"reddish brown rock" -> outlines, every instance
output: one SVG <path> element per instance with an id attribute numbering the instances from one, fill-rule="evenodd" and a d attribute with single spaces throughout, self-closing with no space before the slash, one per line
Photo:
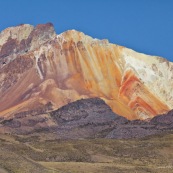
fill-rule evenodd
<path id="1" fill-rule="evenodd" d="M 52 109 L 56 109 L 70 102 L 84 98 L 98 97 L 104 100 L 112 109 L 116 113 L 130 119 L 147 119 L 166 112 L 173 108 L 173 64 L 159 57 L 150 56 L 138 53 L 132 50 L 116 45 L 110 43 L 106 40 L 102 40 L 94 39 L 80 32 L 73 30 L 67 31 L 61 34 L 56 35 L 52 24 L 39 25 L 35 27 L 28 25 L 23 25 L 6 29 L 0 33 L 0 117 L 10 117 L 19 112 L 32 110 L 45 105 L 50 102 L 52 105 Z"/>

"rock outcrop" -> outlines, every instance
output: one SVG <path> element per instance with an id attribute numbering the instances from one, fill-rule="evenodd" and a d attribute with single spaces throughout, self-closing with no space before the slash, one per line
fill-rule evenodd
<path id="1" fill-rule="evenodd" d="M 112 112 L 111 108 L 102 100 L 98 98 L 92 98 L 88 99 L 82 99 L 74 102 L 64 106 L 57 110 L 46 113 L 41 109 L 36 111 L 28 111 L 16 114 L 13 118 L 6 120 L 0 120 L 0 133 L 14 134 L 21 135 L 33 135 L 44 136 L 50 139 L 70 139 L 103 138 L 126 139 L 131 138 L 140 138 L 151 135 L 165 133 L 172 133 L 173 129 L 173 111 L 170 111 L 168 114 L 155 117 L 149 121 L 135 120 L 131 121 L 127 119 Z"/>
<path id="2" fill-rule="evenodd" d="M 127 119 L 112 112 L 111 108 L 107 105 L 106 105 L 104 101 L 98 98 L 91 98 L 89 99 L 82 99 L 69 104 L 62 107 L 57 110 L 46 113 L 45 114 L 46 110 L 41 109 L 37 110 L 27 111 L 15 114 L 13 118 L 7 120 L 5 119 L 1 119 L 0 124 L 0 133 L 24 134 L 32 134 L 36 132 L 51 133 L 56 133 L 57 138 L 64 139 L 71 139 L 101 137 L 105 137 L 104 131 L 109 131 L 117 125 L 126 124 L 128 121 Z"/>
<path id="3" fill-rule="evenodd" d="M 109 43 L 108 40 L 102 40 L 94 39 L 80 32 L 74 30 L 70 30 L 58 35 L 57 36 L 51 23 L 34 27 L 30 25 L 26 24 L 14 27 L 8 28 L 0 33 L 0 117 L 10 118 L 20 112 L 24 112 L 34 110 L 50 103 L 53 111 L 71 102 L 84 98 L 89 98 L 98 97 L 102 99 L 111 107 L 114 112 L 131 120 L 136 119 L 144 119 L 151 118 L 159 114 L 166 113 L 173 108 L 173 63 L 159 57 L 145 55 L 124 47 Z"/>

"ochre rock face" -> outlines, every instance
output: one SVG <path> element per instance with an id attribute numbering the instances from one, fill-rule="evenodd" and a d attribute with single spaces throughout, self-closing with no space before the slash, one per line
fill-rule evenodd
<path id="1" fill-rule="evenodd" d="M 159 114 L 163 114 L 173 108 L 173 63 L 159 57 L 145 55 L 124 47 L 109 43 L 107 40 L 102 40 L 94 39 L 80 32 L 73 30 L 67 31 L 57 36 L 51 23 L 34 27 L 30 25 L 22 25 L 15 27 L 8 28 L 0 33 L 0 117 L 9 117 L 19 112 L 36 109 L 51 102 L 52 109 L 56 109 L 68 103 L 84 98 L 98 97 L 104 100 L 112 109 L 116 113 L 130 119 L 144 119 L 151 118 Z"/>

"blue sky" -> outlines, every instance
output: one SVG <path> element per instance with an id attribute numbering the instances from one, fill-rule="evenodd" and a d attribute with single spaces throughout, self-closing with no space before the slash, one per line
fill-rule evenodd
<path id="1" fill-rule="evenodd" d="M 107 38 L 110 42 L 128 47 L 140 52 L 148 54 L 161 56 L 173 61 L 173 0 L 0 0 L 0 4 L 1 8 L 0 13 L 0 30 L 23 23 L 27 23 L 35 25 L 37 24 L 51 22 L 54 24 L 57 34 L 70 29 L 75 29 L 83 32 L 95 38 L 104 39 L 102 38 Z"/>

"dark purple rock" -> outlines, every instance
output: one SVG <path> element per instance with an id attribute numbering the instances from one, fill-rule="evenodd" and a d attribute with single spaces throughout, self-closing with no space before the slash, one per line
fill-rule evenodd
<path id="1" fill-rule="evenodd" d="M 52 133 L 56 134 L 56 138 L 61 139 L 73 139 L 96 138 L 108 138 L 121 139 L 136 138 L 140 138 L 151 135 L 163 133 L 172 133 L 173 127 L 173 111 L 168 112 L 168 114 L 164 115 L 160 115 L 150 120 L 146 121 L 136 120 L 130 121 L 123 117 L 116 114 L 112 112 L 111 108 L 102 100 L 98 98 L 92 98 L 88 99 L 82 99 L 72 103 L 66 105 L 55 111 L 50 112 L 47 114 L 46 112 L 51 109 L 51 102 L 45 108 L 41 108 L 37 110 L 22 112 L 14 115 L 14 119 L 6 120 L 2 120 L 0 123 L 0 128 L 4 127 L 10 131 L 17 134 L 31 134 L 36 132 L 39 133 L 45 133 L 47 134 Z M 51 122 L 52 126 L 47 125 L 47 121 Z"/>

